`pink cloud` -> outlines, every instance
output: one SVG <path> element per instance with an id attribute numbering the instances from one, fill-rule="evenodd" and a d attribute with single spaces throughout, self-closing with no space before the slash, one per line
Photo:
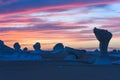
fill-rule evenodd
<path id="1" fill-rule="evenodd" d="M 82 7 L 91 6 L 104 4 L 108 4 L 117 3 L 117 0 L 112 1 L 110 0 L 101 0 L 103 1 L 99 1 L 87 3 L 81 3 L 83 2 L 79 3 L 76 3 L 63 5 L 53 6 L 42 7 L 34 8 L 23 9 L 22 11 L 15 12 L 11 12 L 5 15 L 3 14 L 0 15 L 4 16 L 8 16 L 20 14 L 26 14 L 35 12 L 39 12 L 48 11 L 52 12 L 52 11 L 56 10 L 60 11 L 58 10 L 66 10 L 74 8 L 78 8 Z M 10 2 L 14 2 L 18 0 L 15 0 L 11 1 L 6 1 L 10 3 Z M 1 2 L 2 4 L 2 1 Z"/>

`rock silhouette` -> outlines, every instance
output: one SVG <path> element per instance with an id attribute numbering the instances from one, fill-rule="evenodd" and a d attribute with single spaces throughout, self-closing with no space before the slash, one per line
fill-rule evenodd
<path id="1" fill-rule="evenodd" d="M 40 51 L 41 46 L 39 42 L 38 42 L 34 44 L 33 47 L 35 51 Z"/>
<path id="2" fill-rule="evenodd" d="M 26 46 L 23 50 L 24 53 L 27 53 L 28 52 L 28 48 Z"/>
<path id="3" fill-rule="evenodd" d="M 37 42 L 33 45 L 34 51 L 31 53 L 40 54 L 42 53 L 41 48 L 41 44 L 38 42 Z"/>
<path id="4" fill-rule="evenodd" d="M 100 51 L 96 50 L 91 52 L 84 50 L 80 50 L 65 46 L 64 45 L 63 43 L 57 43 L 53 48 L 53 50 L 49 51 L 41 50 L 41 44 L 38 42 L 37 42 L 33 45 L 33 49 L 35 50 L 29 50 L 29 52 L 27 47 L 26 47 L 22 50 L 21 51 L 21 47 L 19 43 L 17 42 L 13 45 L 14 49 L 13 49 L 9 47 L 4 44 L 4 41 L 0 40 L 0 54 L 3 53 L 3 54 L 7 53 L 8 54 L 13 53 L 17 53 L 19 54 L 14 54 L 7 56 L 9 55 L 5 56 L 2 56 L 2 59 L 0 57 L 1 61 L 3 59 L 6 60 L 4 59 L 11 60 L 48 60 L 59 61 L 63 60 L 74 61 L 79 61 L 80 63 L 91 64 L 112 64 L 112 62 L 108 56 L 108 51 L 107 51 L 109 43 L 112 37 L 112 35 L 109 31 L 101 29 L 94 28 L 93 30 L 97 40 L 99 41 L 99 45 Z M 111 53 L 117 53 L 119 52 L 115 50 Z M 28 53 L 30 54 L 25 54 Z M 99 55 L 100 52 L 100 57 Z"/>
<path id="5" fill-rule="evenodd" d="M 0 40 L 0 53 L 5 54 L 10 54 L 14 53 L 14 50 L 13 49 L 9 47 L 4 44 L 4 41 Z"/>
<path id="6" fill-rule="evenodd" d="M 65 53 L 64 50 L 64 45 L 61 43 L 57 43 L 53 48 L 53 52 L 51 53 Z"/>
<path id="7" fill-rule="evenodd" d="M 101 57 L 109 56 L 108 55 L 107 48 L 108 50 L 109 41 L 110 41 L 112 37 L 112 33 L 109 32 L 109 31 L 101 29 L 94 28 L 94 30 L 93 30 L 96 37 L 99 42 L 99 46 L 101 55 Z"/>
<path id="8" fill-rule="evenodd" d="M 15 50 L 15 52 L 22 52 L 20 44 L 17 42 L 16 43 L 15 42 L 13 46 Z"/>
<path id="9" fill-rule="evenodd" d="M 84 55 L 86 52 L 85 50 L 79 50 L 69 47 L 65 47 L 65 52 L 69 55 L 73 55 L 77 58 L 75 59 L 82 59 Z"/>
<path id="10" fill-rule="evenodd" d="M 4 44 L 4 43 L 1 39 L 0 41 L 0 46 L 3 46 Z"/>
<path id="11" fill-rule="evenodd" d="M 61 43 L 57 43 L 53 48 L 53 50 L 55 50 L 64 49 L 64 45 Z"/>

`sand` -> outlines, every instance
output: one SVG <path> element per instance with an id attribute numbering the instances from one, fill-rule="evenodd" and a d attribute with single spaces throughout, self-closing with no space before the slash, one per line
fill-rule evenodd
<path id="1" fill-rule="evenodd" d="M 0 80 L 120 80 L 120 65 L 98 65 L 84 64 L 73 62 L 64 62 L 58 61 L 60 62 L 55 62 L 33 61 L 0 61 Z"/>

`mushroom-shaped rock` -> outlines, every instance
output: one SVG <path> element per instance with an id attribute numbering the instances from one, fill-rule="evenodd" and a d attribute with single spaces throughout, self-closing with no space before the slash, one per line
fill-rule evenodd
<path id="1" fill-rule="evenodd" d="M 64 45 L 62 43 L 58 43 L 54 46 L 53 50 L 55 50 L 64 49 Z"/>
<path id="2" fill-rule="evenodd" d="M 15 52 L 22 52 L 20 44 L 17 42 L 16 43 L 15 42 L 13 46 L 15 50 Z"/>
<path id="3" fill-rule="evenodd" d="M 23 52 L 27 53 L 28 52 L 28 48 L 26 46 L 23 50 Z"/>
<path id="4" fill-rule="evenodd" d="M 101 29 L 94 28 L 94 30 L 93 30 L 96 37 L 99 42 L 99 46 L 101 55 L 103 57 L 108 56 L 108 52 L 107 51 L 109 43 L 109 41 L 110 41 L 112 37 L 112 33 L 109 32 L 109 31 Z"/>
<path id="5" fill-rule="evenodd" d="M 64 53 L 64 45 L 61 43 L 57 43 L 53 48 L 52 54 L 53 53 Z"/>
<path id="6" fill-rule="evenodd" d="M 41 48 L 41 46 L 39 42 L 37 42 L 33 45 L 34 51 L 32 53 L 39 54 L 43 53 L 42 52 L 40 48 Z"/>
<path id="7" fill-rule="evenodd" d="M 41 47 L 40 43 L 38 42 L 34 44 L 33 47 L 35 51 L 39 51 Z"/>

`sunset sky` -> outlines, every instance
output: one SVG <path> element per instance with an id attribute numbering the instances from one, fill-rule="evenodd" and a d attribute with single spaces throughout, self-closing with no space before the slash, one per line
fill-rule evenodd
<path id="1" fill-rule="evenodd" d="M 77 49 L 90 48 L 98 48 L 98 42 L 95 37 L 92 31 L 94 27 L 96 27 L 109 30 L 113 35 L 113 37 L 110 43 L 110 48 L 115 48 L 120 49 L 120 0 L 0 0 L 0 40 L 6 41 L 5 42 L 5 44 L 11 47 L 12 47 L 15 42 L 19 42 L 21 44 L 22 48 L 27 47 L 32 50 L 32 45 L 36 43 L 36 42 L 40 42 L 42 47 L 42 49 L 47 50 L 52 49 L 52 48 L 55 44 L 60 42 L 64 44 L 65 46 L 69 46 Z"/>

